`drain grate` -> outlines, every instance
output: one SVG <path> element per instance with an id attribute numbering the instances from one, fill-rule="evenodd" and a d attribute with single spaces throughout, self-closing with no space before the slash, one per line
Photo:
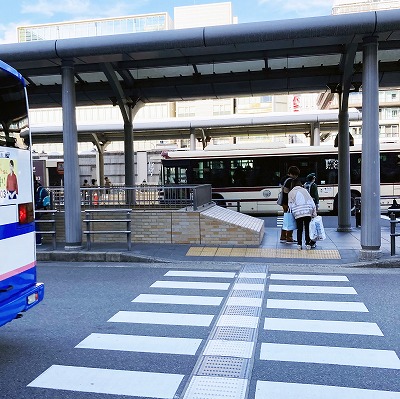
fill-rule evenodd
<path id="1" fill-rule="evenodd" d="M 228 340 L 235 341 L 233 340 L 242 341 L 254 341 L 255 333 L 255 329 L 251 328 L 241 327 L 222 326 L 215 329 L 214 334 L 209 338 L 216 340 Z"/>
<path id="2" fill-rule="evenodd" d="M 224 310 L 223 314 L 230 315 L 237 315 L 256 316 L 260 316 L 260 311 L 261 309 L 257 307 L 247 306 L 227 306 Z"/>
<path id="3" fill-rule="evenodd" d="M 258 278 L 240 277 L 240 275 L 236 282 L 238 283 L 255 284 L 264 284 L 265 282 L 264 278 Z"/>
<path id="4" fill-rule="evenodd" d="M 231 294 L 231 297 L 237 297 L 256 298 L 262 298 L 263 292 L 261 291 L 240 290 L 239 290 L 233 290 Z"/>
<path id="5" fill-rule="evenodd" d="M 211 356 L 204 356 L 202 360 L 198 370 L 197 375 L 210 376 L 224 377 L 235 378 L 247 378 L 249 371 L 249 359 L 231 357 Z"/>

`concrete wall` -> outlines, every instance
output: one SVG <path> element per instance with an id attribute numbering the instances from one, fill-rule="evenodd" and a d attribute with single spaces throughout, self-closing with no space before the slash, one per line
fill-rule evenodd
<path id="1" fill-rule="evenodd" d="M 136 210 L 131 213 L 132 242 L 141 243 L 221 245 L 258 246 L 261 242 L 264 234 L 264 224 L 263 220 L 243 214 L 214 205 L 199 212 L 179 210 Z M 126 242 L 126 234 L 93 234 L 92 242 L 99 243 Z M 101 230 L 126 230 L 127 222 L 98 222 L 92 224 L 92 229 Z M 56 219 L 57 243 L 65 243 L 64 220 L 64 213 L 56 213 Z M 95 215 L 92 219 L 125 219 L 126 215 L 118 213 Z M 43 235 L 44 243 L 51 242 L 51 235 Z M 41 224 L 41 230 L 50 230 L 50 225 Z M 87 229 L 86 223 L 82 222 L 82 231 Z M 86 235 L 84 235 L 82 241 L 86 244 Z M 86 219 L 83 212 L 82 220 Z M 48 215 L 42 219 L 52 217 Z"/>

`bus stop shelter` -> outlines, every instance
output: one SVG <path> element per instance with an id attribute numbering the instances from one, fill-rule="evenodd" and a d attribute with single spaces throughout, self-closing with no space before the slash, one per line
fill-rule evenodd
<path id="1" fill-rule="evenodd" d="M 379 257 L 381 242 L 380 228 L 377 222 L 380 215 L 379 138 L 379 87 L 400 87 L 400 10 L 383 11 L 209 27 L 58 40 L 0 45 L 0 58 L 21 72 L 26 80 L 31 108 L 63 107 L 63 135 L 65 170 L 65 194 L 66 248 L 81 247 L 80 204 L 75 106 L 80 105 L 113 104 L 119 106 L 124 121 L 125 185 L 133 186 L 133 123 L 135 114 L 142 104 L 152 102 L 223 98 L 269 94 L 328 91 L 339 96 L 339 127 L 338 153 L 339 161 L 339 208 L 338 231 L 350 231 L 350 194 L 348 98 L 350 92 L 362 89 L 363 103 L 362 199 L 361 256 L 369 258 Z"/>

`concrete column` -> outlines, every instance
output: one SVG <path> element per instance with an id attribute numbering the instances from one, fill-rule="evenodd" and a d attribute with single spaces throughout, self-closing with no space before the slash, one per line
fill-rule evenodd
<path id="1" fill-rule="evenodd" d="M 134 158 L 133 135 L 133 127 L 132 120 L 124 122 L 124 145 L 125 167 L 125 187 L 133 187 L 135 183 L 134 178 L 135 175 L 134 170 Z"/>
<path id="2" fill-rule="evenodd" d="M 190 150 L 192 151 L 196 150 L 196 138 L 194 128 L 190 128 Z"/>
<path id="3" fill-rule="evenodd" d="M 338 172 L 338 226 L 337 230 L 342 232 L 351 231 L 351 199 L 350 176 L 350 155 L 349 124 L 348 103 L 347 98 L 349 93 L 347 92 L 340 96 L 340 102 L 338 130 L 338 163 L 339 167 Z M 342 98 L 347 95 L 346 99 Z"/>
<path id="4" fill-rule="evenodd" d="M 64 192 L 65 214 L 65 234 L 66 240 L 65 249 L 73 250 L 82 246 L 81 207 L 78 152 L 78 139 L 76 119 L 76 103 L 75 92 L 74 65 L 72 60 L 63 60 L 61 69 L 62 75 L 62 102 L 63 124 L 64 171 Z"/>
<path id="5" fill-rule="evenodd" d="M 380 247 L 381 243 L 380 210 L 380 158 L 379 135 L 379 94 L 378 61 L 377 57 L 378 51 L 378 37 L 368 37 L 363 39 L 363 63 L 362 86 L 362 102 L 363 106 L 362 139 L 361 200 L 361 244 L 360 259 L 378 259 L 381 255 Z"/>
<path id="6" fill-rule="evenodd" d="M 314 146 L 319 146 L 320 144 L 320 123 L 318 122 L 314 122 L 316 123 L 311 124 L 311 130 L 312 128 L 311 135 L 311 145 Z"/>

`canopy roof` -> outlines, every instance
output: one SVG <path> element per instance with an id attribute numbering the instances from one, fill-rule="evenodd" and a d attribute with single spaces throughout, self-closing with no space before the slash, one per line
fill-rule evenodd
<path id="1" fill-rule="evenodd" d="M 379 52 L 380 87 L 400 87 L 400 10 L 383 11 L 231 25 L 127 34 L 0 45 L 0 58 L 18 70 L 26 79 L 31 108 L 53 107 L 61 106 L 61 67 L 63 59 L 73 61 L 75 67 L 76 97 L 78 106 L 104 104 L 172 101 L 234 97 L 268 94 L 340 90 L 345 79 L 350 79 L 355 90 L 361 86 L 363 37 L 378 36 Z"/>

